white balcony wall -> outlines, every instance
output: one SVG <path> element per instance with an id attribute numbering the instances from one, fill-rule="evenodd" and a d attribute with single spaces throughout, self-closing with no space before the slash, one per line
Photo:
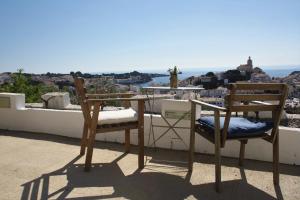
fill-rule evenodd
<path id="1" fill-rule="evenodd" d="M 18 100 L 18 105 L 11 108 L 0 108 L 0 129 L 27 131 L 41 133 L 45 133 L 65 136 L 69 137 L 80 138 L 82 133 L 83 119 L 81 111 L 63 110 L 40 109 L 26 108 L 21 105 Z M 283 127 L 280 127 L 280 163 L 300 165 L 300 150 L 299 146 L 300 142 L 300 129 Z M 250 140 L 246 146 L 246 151 L 245 158 L 264 161 L 272 161 L 272 145 L 260 139 L 253 139 L 255 140 Z M 175 137 L 172 131 L 170 131 L 156 143 L 157 147 L 169 149 L 182 150 L 187 150 L 187 148 L 179 139 L 171 139 Z M 195 152 L 214 154 L 214 146 L 202 137 L 201 137 L 196 134 Z M 124 134 L 121 132 L 98 134 L 96 138 L 97 140 L 124 143 Z M 238 157 L 239 149 L 239 142 L 235 141 L 227 142 L 225 147 L 222 151 L 222 156 L 234 157 Z M 145 145 L 148 145 L 148 140 L 150 124 L 150 114 L 145 114 Z M 179 134 L 187 145 L 189 144 L 189 129 L 176 129 Z M 154 115 L 152 119 L 154 124 L 161 125 L 166 125 L 160 115 Z M 158 138 L 167 128 L 154 128 L 155 138 Z M 131 136 L 131 143 L 137 145 L 137 130 L 133 130 Z M 177 125 L 180 126 L 189 126 L 191 121 L 184 120 Z M 172 124 L 177 120 L 168 120 Z M 152 144 L 152 134 L 150 142 Z"/>

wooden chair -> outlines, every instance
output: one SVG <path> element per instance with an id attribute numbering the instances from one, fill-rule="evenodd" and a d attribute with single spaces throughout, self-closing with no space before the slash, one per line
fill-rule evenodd
<path id="1" fill-rule="evenodd" d="M 273 181 L 275 185 L 279 183 L 279 173 L 278 169 L 279 161 L 279 139 L 278 128 L 287 95 L 287 91 L 288 89 L 286 84 L 267 83 L 263 84 L 246 83 L 242 84 L 229 84 L 229 93 L 225 99 L 225 108 L 213 105 L 200 101 L 192 100 L 191 109 L 191 128 L 190 139 L 189 162 L 189 170 L 192 171 L 193 165 L 193 158 L 195 142 L 195 132 L 199 134 L 215 145 L 215 179 L 216 189 L 219 193 L 221 184 L 221 148 L 224 148 L 227 140 L 236 140 L 240 141 L 240 150 L 239 165 L 243 165 L 245 146 L 247 143 L 248 139 L 262 138 L 273 145 Z M 257 119 L 258 114 L 255 120 L 247 118 L 248 112 L 252 112 L 252 111 L 257 113 L 261 111 L 272 111 L 272 117 L 269 121 Z M 214 117 L 206 116 L 202 117 L 196 121 L 195 116 L 196 105 L 200 105 L 214 111 Z M 232 112 L 243 112 L 243 117 L 238 117 L 232 116 Z M 225 112 L 225 117 L 220 117 L 220 112 Z M 263 101 L 272 101 L 272 103 L 261 102 Z M 271 130 L 270 134 L 266 133 Z"/>
<path id="2" fill-rule="evenodd" d="M 85 154 L 85 150 L 87 147 L 87 153 L 85 163 L 85 171 L 89 171 L 91 167 L 93 148 L 95 137 L 97 133 L 104 133 L 108 132 L 124 130 L 125 132 L 125 151 L 129 153 L 130 147 L 130 129 L 138 129 L 138 144 L 139 148 L 138 163 L 139 170 L 144 167 L 144 105 L 146 98 L 132 98 L 133 94 L 131 93 L 98 94 L 87 94 L 86 89 L 84 86 L 84 78 L 74 78 L 74 82 L 84 118 L 84 124 L 82 137 L 81 142 L 81 147 L 80 154 L 83 155 Z M 124 110 L 110 111 L 106 111 L 100 112 L 100 108 L 104 103 L 109 101 L 120 101 L 124 103 L 125 108 Z M 138 101 L 138 112 L 134 111 L 130 106 L 130 101 Z"/>

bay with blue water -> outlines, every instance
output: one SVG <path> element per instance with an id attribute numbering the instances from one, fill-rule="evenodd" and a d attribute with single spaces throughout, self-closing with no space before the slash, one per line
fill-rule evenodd
<path id="1" fill-rule="evenodd" d="M 300 71 L 300 66 L 296 67 L 295 66 L 291 67 L 290 66 L 284 67 L 285 66 L 281 66 L 276 68 L 264 67 L 260 67 L 271 77 L 283 77 L 287 76 L 291 73 L 295 71 Z M 198 76 L 206 74 L 206 73 L 211 71 L 214 72 L 221 72 L 221 70 L 209 70 L 211 69 L 199 70 L 194 69 L 192 70 L 181 70 L 182 74 L 179 74 L 178 76 L 179 80 L 182 80 L 192 76 Z M 149 82 L 142 84 L 139 85 L 144 87 L 147 86 L 154 84 L 164 84 L 169 83 L 169 76 L 165 76 L 163 77 L 159 77 L 153 78 L 153 80 Z M 166 72 L 158 71 L 160 72 L 155 71 L 151 71 L 148 73 L 164 73 L 169 74 Z"/>

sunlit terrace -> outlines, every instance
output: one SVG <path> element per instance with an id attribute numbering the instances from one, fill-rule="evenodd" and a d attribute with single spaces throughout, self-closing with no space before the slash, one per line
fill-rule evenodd
<path id="1" fill-rule="evenodd" d="M 107 142 L 97 142 L 95 146 L 92 169 L 90 172 L 84 172 L 84 158 L 79 156 L 79 140 L 65 137 L 46 134 L 2 130 L 0 133 L 1 175 L 1 199 L 116 199 L 120 198 L 127 199 L 247 199 L 299 199 L 300 171 L 299 166 L 280 164 L 280 186 L 274 187 L 272 180 L 272 163 L 250 160 L 245 161 L 244 167 L 238 167 L 236 158 L 222 157 L 222 193 L 216 193 L 214 189 L 214 157 L 206 154 L 197 154 L 195 158 L 194 169 L 191 175 L 188 172 L 186 164 L 187 159 L 186 152 L 158 149 L 146 149 L 146 159 L 145 168 L 140 171 L 137 167 L 137 148 L 133 147 L 131 153 L 125 154 L 123 145 Z"/>
<path id="2" fill-rule="evenodd" d="M 0 108 L 0 131 L 1 178 L 1 198 L 6 199 L 113 199 L 117 198 L 134 199 L 271 199 L 300 199 L 300 167 L 299 152 L 300 130 L 295 128 L 280 127 L 279 159 L 280 183 L 277 187 L 273 185 L 272 159 L 272 148 L 263 141 L 259 140 L 250 140 L 246 147 L 245 161 L 242 168 L 238 164 L 239 143 L 230 141 L 222 151 L 221 168 L 222 176 L 221 193 L 215 192 L 215 183 L 214 146 L 202 138 L 196 136 L 194 167 L 191 174 L 188 170 L 188 159 L 189 129 L 181 129 L 177 130 L 183 141 L 179 140 L 170 132 L 156 142 L 156 148 L 153 148 L 150 127 L 151 123 L 158 125 L 166 125 L 161 115 L 144 114 L 145 124 L 144 128 L 145 140 L 145 166 L 142 170 L 138 169 L 137 131 L 133 129 L 131 140 L 132 147 L 130 153 L 124 153 L 124 134 L 117 132 L 97 135 L 93 158 L 91 172 L 84 172 L 84 166 L 85 156 L 79 156 L 80 148 L 80 138 L 82 133 L 83 119 L 81 110 L 72 110 L 33 108 L 25 107 L 23 94 L 2 94 L 2 97 L 9 97 L 10 101 L 9 108 Z M 162 110 L 177 108 L 186 108 L 184 102 L 179 101 L 167 100 L 167 104 L 161 102 Z M 153 136 L 157 138 L 167 129 L 163 127 L 156 127 Z M 191 121 L 183 119 L 178 125 L 188 127 Z M 176 119 L 168 119 L 169 123 L 174 123 Z"/>
<path id="3" fill-rule="evenodd" d="M 202 199 L 207 200 L 271 200 L 275 199 L 300 200 L 300 0 L 272 0 L 256 1 L 246 0 L 190 1 L 175 0 L 127 1 L 122 0 L 30 1 L 0 1 L 0 200 L 70 199 L 77 200 L 111 199 L 158 200 Z"/>

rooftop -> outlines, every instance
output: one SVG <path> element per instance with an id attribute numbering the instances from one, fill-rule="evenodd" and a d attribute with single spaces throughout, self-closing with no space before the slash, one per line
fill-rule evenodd
<path id="1" fill-rule="evenodd" d="M 93 159 L 93 169 L 89 172 L 83 172 L 84 157 L 79 157 L 79 139 L 47 134 L 0 130 L 0 185 L 2 199 L 106 199 L 111 198 L 142 199 L 266 199 L 300 199 L 300 166 L 280 164 L 280 187 L 274 187 L 272 179 L 272 164 L 268 162 L 245 160 L 244 168 L 238 167 L 238 159 L 222 157 L 222 193 L 216 193 L 214 187 L 214 157 L 209 155 L 196 154 L 193 173 L 189 174 L 187 170 L 187 153 L 183 151 L 166 150 L 162 149 L 157 150 L 146 148 L 145 153 L 147 157 L 145 167 L 141 172 L 137 168 L 137 149 L 133 147 L 131 153 L 125 155 L 123 145 L 114 143 L 96 142 Z"/>

